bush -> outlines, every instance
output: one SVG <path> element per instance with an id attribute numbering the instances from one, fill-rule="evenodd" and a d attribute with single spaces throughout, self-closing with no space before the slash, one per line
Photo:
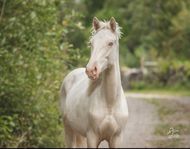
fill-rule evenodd
<path id="1" fill-rule="evenodd" d="M 44 0 L 40 1 L 22 1 L 16 0 L 14 1 L 6 1 L 6 7 L 3 18 L 1 19 L 0 30 L 0 55 L 0 125 L 0 147 L 63 147 L 64 143 L 62 132 L 63 128 L 62 122 L 60 122 L 59 106 L 58 102 L 60 85 L 66 72 L 66 68 L 64 61 L 65 56 L 64 53 L 65 49 L 71 49 L 70 44 L 64 41 L 62 42 L 64 46 L 60 49 L 60 39 L 66 29 L 63 24 L 58 23 L 58 9 L 60 1 L 55 0 L 49 1 Z"/>
<path id="2" fill-rule="evenodd" d="M 188 61 L 173 60 L 169 61 L 160 61 L 158 66 L 159 68 L 157 73 L 158 81 L 164 85 L 170 85 L 172 86 L 178 84 L 185 86 L 189 86 L 190 84 L 190 78 L 189 74 L 190 68 L 190 62 Z"/>

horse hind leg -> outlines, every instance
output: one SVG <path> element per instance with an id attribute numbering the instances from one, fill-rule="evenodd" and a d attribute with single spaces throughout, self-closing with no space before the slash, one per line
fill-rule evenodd
<path id="1" fill-rule="evenodd" d="M 121 148 L 122 147 L 123 137 L 121 134 L 116 134 L 118 135 L 113 136 L 108 142 L 110 148 Z"/>
<path id="2" fill-rule="evenodd" d="M 65 143 L 67 148 L 85 148 L 87 147 L 87 143 L 86 138 L 78 134 L 74 131 L 73 130 L 67 123 L 65 123 L 65 127 L 64 128 L 65 132 L 64 137 L 65 135 Z"/>
<path id="3" fill-rule="evenodd" d="M 68 148 L 72 148 L 76 147 L 76 134 L 75 136 L 74 132 L 70 126 L 66 123 L 63 124 L 65 124 L 64 127 L 64 132 L 65 142 L 65 146 Z"/>

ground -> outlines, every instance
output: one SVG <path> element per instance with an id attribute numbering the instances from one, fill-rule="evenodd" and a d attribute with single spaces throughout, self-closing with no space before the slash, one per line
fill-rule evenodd
<path id="1" fill-rule="evenodd" d="M 130 93 L 125 95 L 128 103 L 130 117 L 129 118 L 127 126 L 125 130 L 125 134 L 124 141 L 122 145 L 123 147 L 136 148 L 141 147 L 145 148 L 150 147 L 190 147 L 190 106 L 190 97 L 185 97 L 164 95 L 164 96 L 153 94 L 142 94 Z M 105 141 L 101 143 L 100 147 L 108 147 Z"/>

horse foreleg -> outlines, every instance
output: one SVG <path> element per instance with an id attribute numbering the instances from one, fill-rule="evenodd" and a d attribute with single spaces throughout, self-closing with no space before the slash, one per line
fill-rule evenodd
<path id="1" fill-rule="evenodd" d="M 86 138 L 78 134 L 76 136 L 76 147 L 79 148 L 87 148 L 87 142 Z"/>
<path id="2" fill-rule="evenodd" d="M 109 143 L 109 147 L 112 148 L 121 148 L 122 146 L 123 136 L 120 134 L 114 136 L 107 142 Z"/>
<path id="3" fill-rule="evenodd" d="M 98 137 L 93 131 L 89 131 L 87 134 L 87 147 L 90 148 L 98 148 L 98 146 L 100 142 Z"/>

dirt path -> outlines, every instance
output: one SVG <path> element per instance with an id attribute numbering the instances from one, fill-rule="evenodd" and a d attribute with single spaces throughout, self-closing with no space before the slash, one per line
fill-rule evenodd
<path id="1" fill-rule="evenodd" d="M 127 126 L 124 132 L 125 135 L 124 140 L 122 147 L 133 148 L 139 148 L 168 147 L 190 147 L 189 137 L 190 139 L 190 126 L 189 128 L 190 120 L 189 116 L 190 108 L 189 110 L 190 102 L 190 97 L 186 96 L 164 95 L 153 94 L 131 93 L 127 93 L 126 98 L 128 103 L 129 111 L 129 118 Z M 175 138 L 171 139 L 167 133 L 171 129 L 166 125 L 164 124 L 168 124 L 172 128 L 174 128 L 179 131 L 179 140 L 176 141 Z M 162 135 L 155 135 L 154 132 L 159 125 L 163 127 L 161 131 Z M 104 148 L 108 147 L 107 142 L 105 141 L 100 144 L 100 147 L 104 147 Z M 154 104 L 147 100 L 154 100 L 159 103 Z M 162 120 L 160 120 L 160 115 L 162 115 Z M 162 108 L 162 111 L 159 110 Z"/>
<path id="2" fill-rule="evenodd" d="M 128 105 L 129 109 L 129 118 L 127 126 L 124 133 L 125 133 L 124 141 L 122 145 L 122 147 L 136 148 L 141 147 L 145 148 L 146 147 L 152 147 L 151 143 L 150 143 L 152 138 L 154 138 L 153 133 L 155 126 L 159 121 L 158 118 L 156 111 L 157 113 L 157 111 L 154 105 L 149 103 L 145 100 L 137 98 L 127 98 Z M 100 144 L 100 147 L 108 147 L 107 142 L 106 143 L 105 141 Z"/>

